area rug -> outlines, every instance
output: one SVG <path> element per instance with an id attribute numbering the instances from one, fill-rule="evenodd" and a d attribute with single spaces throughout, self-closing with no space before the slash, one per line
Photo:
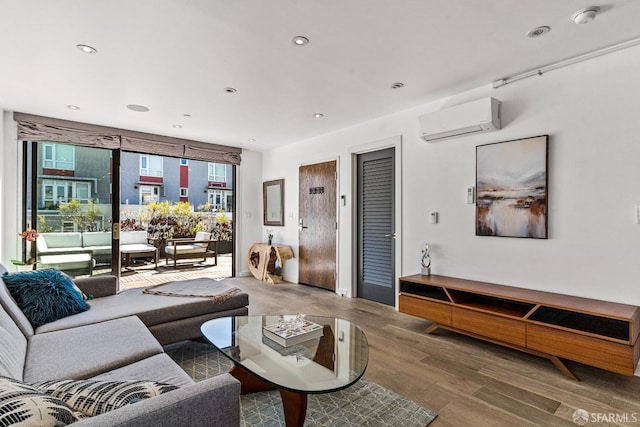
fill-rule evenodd
<path id="1" fill-rule="evenodd" d="M 242 292 L 238 287 L 231 287 L 222 281 L 217 281 L 210 278 L 198 278 L 196 279 L 174 281 L 161 284 L 146 288 L 142 292 L 149 294 L 168 296 L 199 297 L 204 297 L 212 299 L 217 304 L 221 304 L 225 301 Z"/>
<path id="2" fill-rule="evenodd" d="M 422 427 L 426 426 L 436 417 L 436 413 L 424 408 L 381 386 L 364 378 L 351 387 L 338 392 L 316 395 L 309 395 L 305 427 L 320 426 L 353 427 L 357 426 Z M 228 371 L 232 363 L 213 347 L 207 344 L 186 341 L 164 347 L 167 354 L 174 360 L 197 382 Z M 284 417 L 279 393 L 275 390 L 241 396 L 241 427 L 267 427 L 284 426 Z"/>

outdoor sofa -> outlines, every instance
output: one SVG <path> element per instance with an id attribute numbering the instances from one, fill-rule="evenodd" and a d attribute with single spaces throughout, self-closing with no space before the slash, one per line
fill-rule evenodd
<path id="1" fill-rule="evenodd" d="M 107 263 L 111 261 L 112 245 L 112 233 L 107 231 L 98 231 L 94 232 L 46 232 L 40 233 L 36 240 L 38 259 L 38 268 L 58 268 L 65 271 L 78 271 L 84 273 L 88 269 L 90 274 L 95 263 Z M 149 242 L 147 231 L 120 231 L 119 242 L 120 252 L 125 260 L 125 266 L 128 266 L 132 258 L 146 257 L 153 258 L 157 268 L 159 253 L 158 248 Z"/>
<path id="2" fill-rule="evenodd" d="M 80 274 L 91 274 L 96 262 L 108 262 L 111 258 L 111 233 L 105 232 L 52 232 L 44 233 L 39 234 L 36 241 L 38 268 L 57 268 L 69 272 L 76 272 Z"/>
<path id="3" fill-rule="evenodd" d="M 240 383 L 227 373 L 196 383 L 163 351 L 163 344 L 200 337 L 199 326 L 204 321 L 216 317 L 247 314 L 248 296 L 242 292 L 220 304 L 212 304 L 207 298 L 173 297 L 143 294 L 141 290 L 128 290 L 117 293 L 117 279 L 112 276 L 79 279 L 74 282 L 88 297 L 89 310 L 34 327 L 19 307 L 4 281 L 6 269 L 0 265 L 0 346 L 0 396 L 6 396 L 7 381 L 25 385 L 57 380 L 140 381 L 152 381 L 179 387 L 174 390 L 88 418 L 81 419 L 73 424 L 80 426 L 239 426 L 239 405 Z"/>

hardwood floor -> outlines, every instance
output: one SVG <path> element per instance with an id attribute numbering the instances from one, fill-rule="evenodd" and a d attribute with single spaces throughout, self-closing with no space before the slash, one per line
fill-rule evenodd
<path id="1" fill-rule="evenodd" d="M 547 359 L 540 358 L 446 331 L 437 331 L 431 335 L 422 334 L 430 322 L 397 312 L 391 307 L 365 300 L 344 298 L 326 290 L 288 283 L 270 285 L 251 278 L 228 279 L 250 295 L 249 314 L 274 314 L 299 313 L 336 316 L 348 319 L 359 325 L 367 335 L 370 347 L 369 362 L 365 377 L 438 413 L 438 417 L 430 426 L 576 426 L 571 417 L 576 409 L 583 409 L 590 413 L 589 425 L 640 425 L 640 377 L 627 377 L 568 361 L 569 366 L 582 381 L 577 382 L 569 380 Z"/>

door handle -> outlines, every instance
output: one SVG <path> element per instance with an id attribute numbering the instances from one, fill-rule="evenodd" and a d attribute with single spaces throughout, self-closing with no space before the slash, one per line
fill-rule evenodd
<path id="1" fill-rule="evenodd" d="M 385 236 L 383 237 L 389 237 L 395 239 L 396 237 L 396 233 L 394 232 L 392 233 L 383 235 Z"/>
<path id="2" fill-rule="evenodd" d="M 303 229 L 307 229 L 308 227 L 309 226 L 304 226 L 303 223 L 303 219 L 299 219 L 299 222 L 298 229 L 300 233 Z"/>

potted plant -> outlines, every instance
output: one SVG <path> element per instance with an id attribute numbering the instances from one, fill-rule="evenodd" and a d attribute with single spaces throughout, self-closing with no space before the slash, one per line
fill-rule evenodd
<path id="1" fill-rule="evenodd" d="M 18 266 L 31 266 L 35 264 L 36 260 L 36 248 L 33 244 L 39 236 L 38 232 L 34 229 L 30 229 L 17 234 L 25 241 L 24 251 L 23 255 L 22 260 L 14 259 L 10 260 L 12 264 Z"/>

